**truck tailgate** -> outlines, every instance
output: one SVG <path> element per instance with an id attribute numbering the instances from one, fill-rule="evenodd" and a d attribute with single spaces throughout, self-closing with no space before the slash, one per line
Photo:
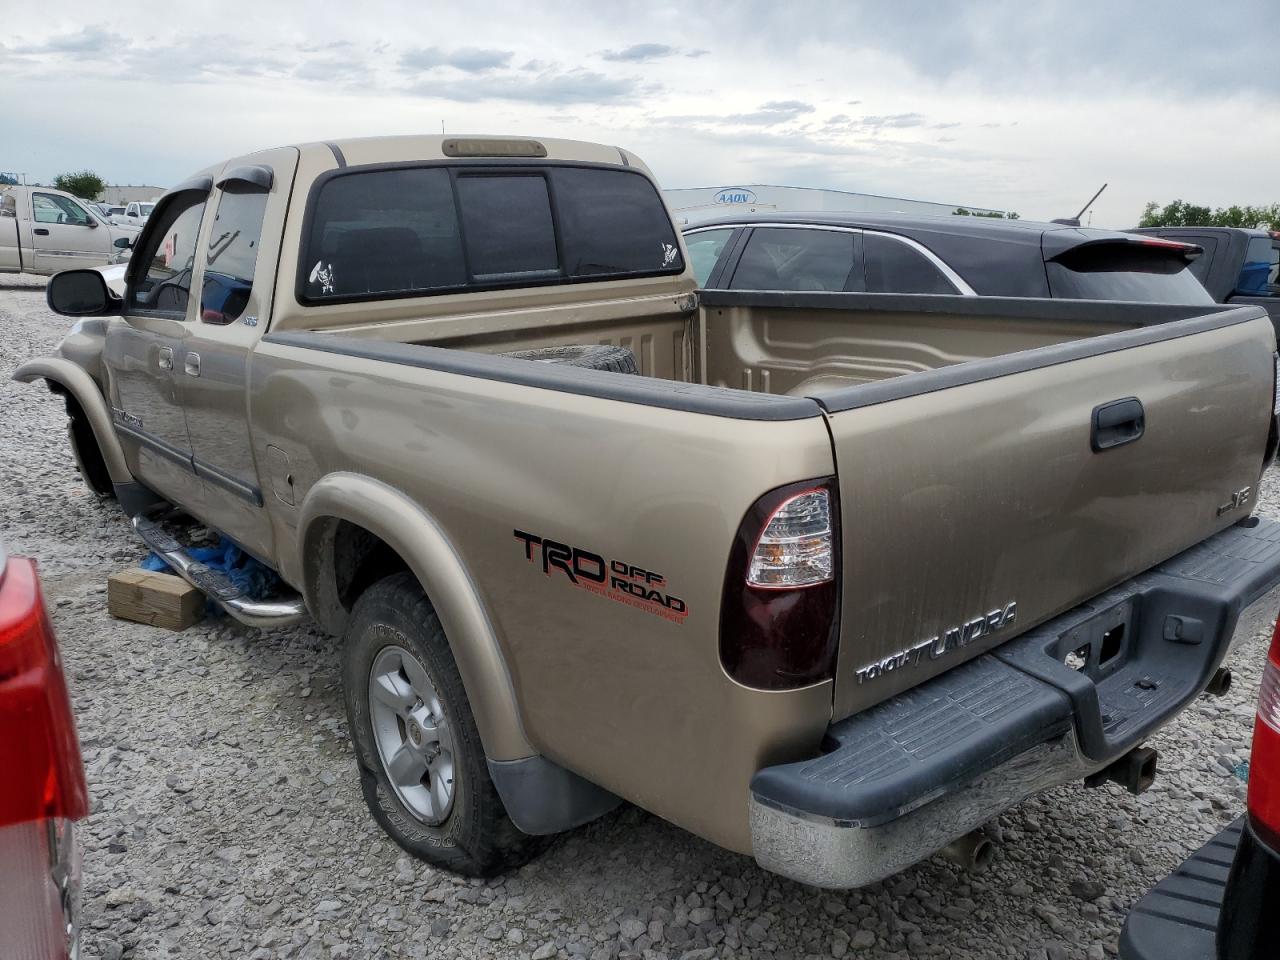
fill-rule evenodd
<path id="1" fill-rule="evenodd" d="M 834 716 L 841 719 L 978 655 L 1238 521 L 1251 511 L 1271 421 L 1274 337 L 1270 323 L 1255 312 L 1223 314 L 1127 331 L 889 380 L 820 398 L 826 409 L 836 457 L 841 504 L 843 593 Z M 1136 399 L 1142 406 L 1143 426 L 1137 439 L 1106 446 L 1137 431 L 1131 426 L 1093 426 L 1097 407 Z M 1140 409 L 1130 402 L 1111 408 L 1122 421 Z"/>

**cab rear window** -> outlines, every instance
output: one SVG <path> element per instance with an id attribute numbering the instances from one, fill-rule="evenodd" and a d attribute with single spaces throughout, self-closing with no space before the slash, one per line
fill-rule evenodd
<path id="1" fill-rule="evenodd" d="M 1051 295 L 1056 298 L 1197 304 L 1214 302 L 1189 268 L 1189 264 L 1180 254 L 1159 248 L 1127 243 L 1098 243 L 1083 245 L 1067 251 L 1046 264 Z"/>
<path id="2" fill-rule="evenodd" d="M 342 302 L 681 273 L 685 266 L 665 205 L 651 181 L 635 170 L 549 165 L 502 168 L 438 165 L 338 171 L 317 182 L 312 191 L 297 284 L 300 302 Z"/>

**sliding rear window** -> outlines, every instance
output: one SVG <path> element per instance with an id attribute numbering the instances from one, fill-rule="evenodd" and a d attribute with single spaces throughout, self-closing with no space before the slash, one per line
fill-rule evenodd
<path id="1" fill-rule="evenodd" d="M 577 166 L 533 165 L 504 168 L 434 165 L 335 172 L 320 180 L 312 190 L 298 279 L 298 300 L 310 303 L 342 302 L 681 273 L 685 265 L 665 206 L 651 180 L 635 171 Z"/>
<path id="2" fill-rule="evenodd" d="M 1051 295 L 1056 298 L 1195 304 L 1212 303 L 1212 299 L 1190 270 L 1188 263 L 1178 252 L 1153 246 L 1148 247 L 1135 243 L 1092 243 L 1071 249 L 1049 261 L 1046 266 Z"/>

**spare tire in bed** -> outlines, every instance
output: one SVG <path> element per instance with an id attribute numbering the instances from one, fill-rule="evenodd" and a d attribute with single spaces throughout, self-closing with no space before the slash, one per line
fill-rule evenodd
<path id="1" fill-rule="evenodd" d="M 594 344 L 566 345 L 508 352 L 501 355 L 545 363 L 552 363 L 627 374 L 638 374 L 636 359 L 632 350 L 621 346 Z"/>

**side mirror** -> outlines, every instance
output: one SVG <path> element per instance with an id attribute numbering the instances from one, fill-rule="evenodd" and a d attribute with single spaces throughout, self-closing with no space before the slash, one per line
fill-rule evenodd
<path id="1" fill-rule="evenodd" d="M 133 238 L 126 236 L 116 238 L 113 242 L 114 248 L 122 249 L 131 248 L 133 245 Z"/>
<path id="2" fill-rule="evenodd" d="M 91 228 L 97 228 L 98 224 L 96 220 L 91 216 L 87 220 L 86 225 Z"/>
<path id="3" fill-rule="evenodd" d="M 121 300 L 112 293 L 101 273 L 91 269 L 74 269 L 55 274 L 48 282 L 46 290 L 47 303 L 51 310 L 61 315 L 75 317 L 111 315 L 120 312 Z"/>

